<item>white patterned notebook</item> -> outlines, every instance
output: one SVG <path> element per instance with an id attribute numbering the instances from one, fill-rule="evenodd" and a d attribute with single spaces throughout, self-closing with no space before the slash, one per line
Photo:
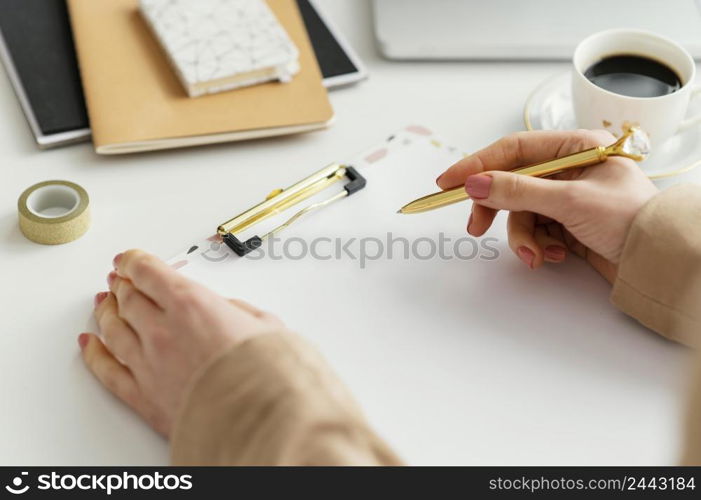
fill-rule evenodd
<path id="1" fill-rule="evenodd" d="M 140 8 L 143 16 L 163 48 L 189 96 L 194 97 L 275 80 L 288 81 L 299 71 L 298 50 L 264 0 L 140 0 Z"/>

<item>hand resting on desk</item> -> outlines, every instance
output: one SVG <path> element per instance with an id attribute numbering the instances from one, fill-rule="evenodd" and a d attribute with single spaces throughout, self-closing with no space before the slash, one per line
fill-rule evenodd
<path id="1" fill-rule="evenodd" d="M 509 210 L 508 225 L 509 244 L 514 253 L 532 269 L 540 267 L 544 262 L 562 262 L 569 251 L 583 257 L 609 281 L 613 282 L 628 231 L 637 212 L 659 191 L 632 159 L 614 157 L 599 165 L 568 171 L 548 179 L 521 176 L 504 171 L 563 156 L 601 145 L 609 145 L 616 139 L 607 131 L 574 131 L 552 131 L 520 132 L 504 138 L 453 165 L 437 179 L 437 184 L 444 190 L 463 184 L 474 201 L 467 231 L 474 236 L 482 236 L 492 223 L 498 209 Z"/>
<path id="2" fill-rule="evenodd" d="M 301 339 L 287 330 L 277 318 L 241 301 L 228 300 L 189 280 L 157 258 L 138 250 L 131 250 L 117 256 L 108 279 L 110 291 L 98 293 L 95 298 L 95 312 L 102 337 L 84 332 L 78 339 L 84 361 L 95 376 L 106 388 L 140 415 L 150 426 L 170 440 L 172 464 L 180 465 L 399 465 L 399 459 L 370 428 L 349 393 L 321 357 Z"/>
<path id="3" fill-rule="evenodd" d="M 85 362 L 103 385 L 143 417 L 156 431 L 168 437 L 189 382 L 198 370 L 217 355 L 236 344 L 266 331 L 280 329 L 284 326 L 277 318 L 242 301 L 225 299 L 206 288 L 185 278 L 156 257 L 137 250 L 132 250 L 115 256 L 114 264 L 115 270 L 108 275 L 109 292 L 98 293 L 95 298 L 95 314 L 104 342 L 94 335 L 85 333 L 78 337 Z"/>

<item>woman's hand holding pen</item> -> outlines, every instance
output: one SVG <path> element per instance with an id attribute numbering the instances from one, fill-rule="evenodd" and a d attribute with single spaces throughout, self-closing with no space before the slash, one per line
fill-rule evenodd
<path id="1" fill-rule="evenodd" d="M 613 281 L 629 228 L 639 209 L 659 191 L 633 160 L 615 156 L 600 165 L 572 170 L 550 178 L 528 177 L 504 171 L 562 156 L 597 146 L 611 144 L 616 139 L 607 131 L 554 131 L 520 132 L 504 138 L 453 165 L 437 179 L 437 184 L 444 190 L 463 184 L 474 202 L 467 230 L 473 236 L 482 236 L 491 225 L 499 209 L 509 210 L 508 227 L 509 244 L 514 253 L 533 270 L 546 262 L 562 262 L 569 251 L 584 258 L 608 280 Z"/>

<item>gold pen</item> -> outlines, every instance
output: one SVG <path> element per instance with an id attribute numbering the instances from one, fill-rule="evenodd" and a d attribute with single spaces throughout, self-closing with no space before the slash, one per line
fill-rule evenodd
<path id="1" fill-rule="evenodd" d="M 604 162 L 609 156 L 622 156 L 638 161 L 643 161 L 649 153 L 650 145 L 649 138 L 644 131 L 636 127 L 631 127 L 614 143 L 608 146 L 599 146 L 552 160 L 547 161 L 512 170 L 513 173 L 530 176 L 543 177 L 553 175 L 570 169 L 589 166 Z M 402 207 L 397 213 L 412 214 L 428 211 L 469 199 L 468 195 L 463 186 L 431 194 L 415 200 Z"/>

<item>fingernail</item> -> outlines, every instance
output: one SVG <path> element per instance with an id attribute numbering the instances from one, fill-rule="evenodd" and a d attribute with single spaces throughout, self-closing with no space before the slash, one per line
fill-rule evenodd
<path id="1" fill-rule="evenodd" d="M 435 182 L 437 183 L 435 184 L 439 184 L 440 180 L 443 176 L 445 174 L 442 174 L 437 177 Z"/>
<path id="2" fill-rule="evenodd" d="M 521 245 L 517 251 L 519 257 L 529 268 L 533 269 L 533 262 L 535 257 L 535 253 L 527 247 Z"/>
<path id="3" fill-rule="evenodd" d="M 81 350 L 85 348 L 88 343 L 90 339 L 90 335 L 87 333 L 83 333 L 78 336 L 78 343 Z"/>
<path id="4" fill-rule="evenodd" d="M 552 260 L 559 261 L 564 259 L 566 255 L 566 251 L 563 247 L 556 245 L 551 245 L 545 248 L 544 253 L 547 258 Z"/>
<path id="5" fill-rule="evenodd" d="M 468 177 L 465 184 L 465 189 L 472 198 L 479 199 L 484 199 L 488 197 L 490 192 L 490 188 L 492 183 L 492 177 L 488 175 L 473 175 Z"/>
<path id="6" fill-rule="evenodd" d="M 118 265 L 118 264 L 121 259 L 123 255 L 122 253 L 118 253 L 113 259 L 113 267 L 116 269 Z"/>
<path id="7" fill-rule="evenodd" d="M 95 295 L 94 300 L 94 306 L 96 307 L 108 296 L 108 292 L 100 292 Z"/>
<path id="8" fill-rule="evenodd" d="M 473 219 L 473 214 L 471 213 L 468 220 L 467 227 L 467 232 L 471 234 L 471 226 Z"/>
<path id="9" fill-rule="evenodd" d="M 111 285 L 113 281 L 117 278 L 117 273 L 113 271 L 112 271 L 108 274 L 107 281 L 108 285 Z"/>

